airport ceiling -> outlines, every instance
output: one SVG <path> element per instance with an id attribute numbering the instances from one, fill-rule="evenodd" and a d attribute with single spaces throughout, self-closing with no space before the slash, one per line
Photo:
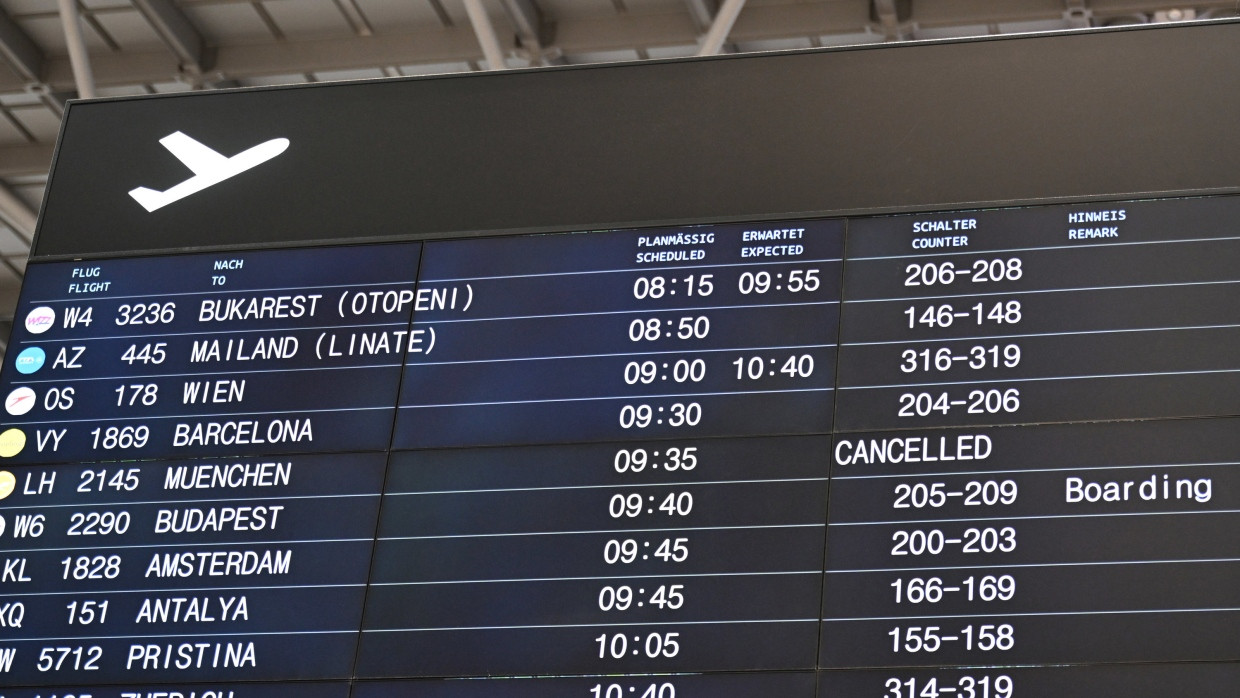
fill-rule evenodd
<path id="1" fill-rule="evenodd" d="M 1141 0 L 0 0 L 0 323 L 11 317 L 65 101 L 78 96 L 81 83 L 102 97 L 363 78 L 404 76 L 489 69 L 488 50 L 509 68 L 681 57 L 709 52 L 747 52 L 1240 16 L 1237 0 L 1187 0 L 1181 3 Z M 74 71 L 69 48 L 83 46 L 93 81 L 78 83 L 85 73 Z M 65 38 L 74 34 L 62 19 L 60 7 L 77 9 L 81 43 Z M 0 340 L 9 330 L 0 324 Z"/>

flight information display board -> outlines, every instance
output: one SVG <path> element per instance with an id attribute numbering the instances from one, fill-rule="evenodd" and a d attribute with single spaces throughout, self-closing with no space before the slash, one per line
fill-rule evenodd
<path id="1" fill-rule="evenodd" d="M 1130 695 L 1230 695 L 1240 658 L 1240 492 L 1232 478 L 1240 462 L 1240 295 L 1240 197 L 1208 197 L 888 216 L 39 263 L 31 263 L 0 385 L 0 669 L 5 695 L 263 697 L 287 691 L 329 697 L 638 696 L 1094 696 L 1131 684 Z"/>

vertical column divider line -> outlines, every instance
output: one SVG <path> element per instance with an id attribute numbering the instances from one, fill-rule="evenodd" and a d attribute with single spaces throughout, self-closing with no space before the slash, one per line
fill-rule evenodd
<path id="1" fill-rule="evenodd" d="M 352 696 L 358 680 L 358 663 L 360 659 L 361 647 L 367 612 L 367 606 L 374 574 L 379 532 L 386 497 L 385 493 L 391 467 L 395 430 L 398 423 L 402 389 L 406 370 L 416 311 L 417 289 L 428 242 L 418 241 L 419 246 L 417 263 L 413 271 L 414 301 L 410 311 L 405 349 L 402 353 L 400 370 L 395 397 L 395 402 L 388 443 L 384 451 L 384 467 L 379 490 L 379 503 L 375 518 L 369 567 L 362 597 L 361 612 L 356 638 L 354 655 L 348 680 L 348 693 Z"/>
<path id="2" fill-rule="evenodd" d="M 815 679 L 816 695 L 821 694 L 822 687 L 820 677 L 824 668 L 822 662 L 825 600 L 828 592 L 827 575 L 828 556 L 830 545 L 830 503 L 833 468 L 833 453 L 837 432 L 838 398 L 840 386 L 840 356 L 842 348 L 845 297 L 844 292 L 846 285 L 848 270 L 848 256 L 852 217 L 842 218 L 844 229 L 842 235 L 839 289 L 838 317 L 836 332 L 836 360 L 834 368 L 831 412 L 832 418 L 829 434 L 830 449 L 826 455 L 827 479 L 823 540 L 822 561 L 819 604 L 817 609 L 818 627 L 815 660 Z"/>

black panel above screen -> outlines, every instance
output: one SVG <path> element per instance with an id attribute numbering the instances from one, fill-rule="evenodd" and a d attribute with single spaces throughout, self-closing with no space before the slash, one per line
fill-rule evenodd
<path id="1" fill-rule="evenodd" d="M 1159 29 L 812 52 L 434 78 L 74 103 L 68 113 L 34 251 L 36 257 L 79 256 L 192 247 L 278 244 L 536 230 L 602 229 L 654 222 L 745 220 L 886 210 L 921 210 L 991 203 L 1240 189 L 1240 152 L 1233 119 L 1240 110 L 1240 73 L 1219 68 L 1240 64 L 1240 23 L 1218 23 Z M 288 138 L 288 150 L 268 163 L 200 194 L 149 214 L 125 193 L 140 186 L 163 191 L 191 175 L 158 141 L 178 130 L 228 157 L 271 139 Z"/>

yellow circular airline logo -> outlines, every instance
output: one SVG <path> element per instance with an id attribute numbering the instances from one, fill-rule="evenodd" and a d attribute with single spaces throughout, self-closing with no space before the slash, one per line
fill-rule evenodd
<path id="1" fill-rule="evenodd" d="M 26 435 L 21 429 L 13 428 L 0 433 L 0 457 L 13 457 L 22 451 L 26 443 Z"/>
<path id="2" fill-rule="evenodd" d="M 14 491 L 16 484 L 16 478 L 11 472 L 5 471 L 0 471 L 0 500 L 7 498 Z"/>

